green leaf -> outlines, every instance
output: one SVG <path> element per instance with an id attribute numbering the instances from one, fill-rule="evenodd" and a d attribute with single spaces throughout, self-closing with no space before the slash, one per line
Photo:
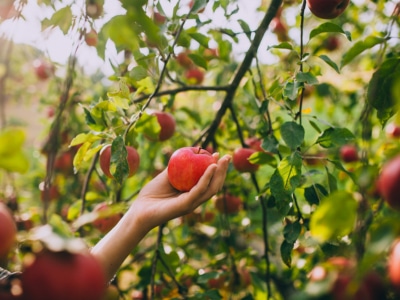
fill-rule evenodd
<path id="1" fill-rule="evenodd" d="M 310 85 L 313 85 L 318 84 L 318 80 L 317 79 L 312 73 L 308 72 L 298 72 L 296 75 L 296 81 L 300 82 L 301 83 L 306 83 Z"/>
<path id="2" fill-rule="evenodd" d="M 296 99 L 298 94 L 298 90 L 300 86 L 299 82 L 295 81 L 294 82 L 290 81 L 288 81 L 285 86 L 283 92 L 283 96 L 289 98 L 290 100 L 294 100 Z"/>
<path id="3" fill-rule="evenodd" d="M 330 127 L 321 134 L 318 138 L 316 142 L 325 148 L 330 148 L 335 146 L 339 146 L 352 142 L 355 138 L 352 132 L 351 132 L 346 128 L 338 128 Z"/>
<path id="4" fill-rule="evenodd" d="M 129 166 L 127 160 L 127 151 L 122 137 L 118 135 L 113 141 L 111 145 L 111 151 L 110 172 L 116 181 L 120 184 L 126 179 L 129 174 Z"/>
<path id="5" fill-rule="evenodd" d="M 271 193 L 275 197 L 277 201 L 288 200 L 290 196 L 299 185 L 301 180 L 301 174 L 302 160 L 300 154 L 296 151 L 291 154 L 290 156 L 286 157 L 280 162 L 278 167 L 270 178 Z"/>
<path id="6" fill-rule="evenodd" d="M 290 268 L 291 266 L 292 258 L 291 254 L 294 247 L 294 243 L 286 242 L 288 241 L 284 240 L 281 245 L 280 250 L 281 257 L 283 262 Z"/>
<path id="7" fill-rule="evenodd" d="M 69 146 L 74 146 L 82 144 L 86 142 L 88 142 L 92 143 L 96 141 L 101 140 L 103 137 L 103 135 L 99 134 L 95 134 L 91 132 L 87 133 L 82 133 L 78 134 L 75 138 L 72 139 Z"/>
<path id="8" fill-rule="evenodd" d="M 283 139 L 287 145 L 287 146 L 293 150 L 299 147 L 303 143 L 305 134 L 304 128 L 302 126 L 295 122 L 286 122 L 281 126 L 280 131 Z"/>
<path id="9" fill-rule="evenodd" d="M 12 172 L 24 173 L 28 171 L 29 167 L 29 160 L 23 151 L 23 144 L 24 146 L 26 136 L 24 131 L 20 129 L 16 128 L 7 128 L 0 133 L 0 168 Z"/>
<path id="10" fill-rule="evenodd" d="M 302 229 L 302 225 L 298 222 L 300 221 L 295 221 L 297 222 L 289 223 L 284 227 L 283 234 L 284 237 L 287 242 L 292 244 L 295 243 L 298 238 L 300 234 Z"/>
<path id="11" fill-rule="evenodd" d="M 146 69 L 142 66 L 136 66 L 128 73 L 130 74 L 130 78 L 134 79 L 136 81 L 142 80 L 148 76 L 148 73 Z"/>
<path id="12" fill-rule="evenodd" d="M 320 242 L 322 243 L 344 237 L 352 232 L 356 220 L 357 208 L 357 202 L 350 193 L 343 191 L 337 191 L 324 198 L 322 202 L 311 216 L 310 225 L 310 231 L 312 236 Z"/>
<path id="13" fill-rule="evenodd" d="M 188 56 L 194 63 L 194 64 L 203 68 L 206 69 L 208 68 L 208 64 L 206 59 L 204 57 L 194 53 L 189 53 Z"/>
<path id="14" fill-rule="evenodd" d="M 368 36 L 365 40 L 361 41 L 359 41 L 356 43 L 343 55 L 341 63 L 341 68 L 348 64 L 356 57 L 364 51 L 373 47 L 386 41 L 386 39 L 378 37 L 372 36 Z"/>
<path id="15" fill-rule="evenodd" d="M 89 141 L 82 143 L 74 157 L 73 162 L 74 170 L 75 174 L 79 170 L 81 166 L 87 151 L 91 147 L 92 143 L 92 142 Z"/>
<path id="16" fill-rule="evenodd" d="M 328 193 L 324 186 L 323 186 L 319 184 L 314 184 L 304 189 L 304 196 L 307 202 L 311 205 L 316 204 L 314 205 L 318 205 L 322 199 L 328 195 Z"/>
<path id="17" fill-rule="evenodd" d="M 277 161 L 275 157 L 269 153 L 261 151 L 259 151 L 254 153 L 249 157 L 248 161 L 254 164 L 264 165 L 266 164 L 276 168 L 277 164 Z"/>
<path id="18" fill-rule="evenodd" d="M 378 113 L 378 117 L 383 125 L 391 116 L 392 116 L 398 111 L 399 103 L 400 99 L 396 99 L 395 95 L 393 92 L 396 86 L 398 88 L 397 81 L 400 80 L 400 58 L 391 58 L 383 62 L 379 69 L 374 72 L 370 81 L 368 88 L 367 96 L 367 100 L 370 104 L 370 105 L 376 109 Z"/>
<path id="19" fill-rule="evenodd" d="M 67 34 L 72 24 L 73 15 L 72 14 L 71 8 L 70 6 L 66 6 L 66 7 L 59 9 L 52 15 L 50 19 L 45 18 L 42 22 L 42 30 L 44 30 L 49 27 L 59 27 L 61 31 L 62 31 L 64 35 Z"/>
<path id="20" fill-rule="evenodd" d="M 339 68 L 336 63 L 331 60 L 328 56 L 324 55 L 319 55 L 321 56 L 317 56 L 321 59 L 331 67 L 339 74 L 340 74 L 340 72 Z"/>
<path id="21" fill-rule="evenodd" d="M 240 19 L 239 18 L 238 22 L 241 27 L 242 30 L 250 40 L 251 37 L 251 33 L 252 34 L 251 30 L 249 26 L 244 20 Z"/>
<path id="22" fill-rule="evenodd" d="M 209 42 L 210 38 L 209 37 L 202 34 L 198 32 L 194 32 L 192 33 L 188 33 L 190 37 L 196 41 L 202 46 L 206 48 L 209 48 Z"/>
<path id="23" fill-rule="evenodd" d="M 293 45 L 288 42 L 283 42 L 279 44 L 278 45 L 268 46 L 267 50 L 272 49 L 280 49 L 293 50 Z"/>
<path id="24" fill-rule="evenodd" d="M 323 33 L 340 33 L 345 35 L 350 42 L 351 40 L 351 36 L 349 32 L 348 31 L 344 31 L 339 25 L 329 22 L 326 22 L 313 29 L 310 33 L 309 38 L 310 40 L 317 35 Z"/>

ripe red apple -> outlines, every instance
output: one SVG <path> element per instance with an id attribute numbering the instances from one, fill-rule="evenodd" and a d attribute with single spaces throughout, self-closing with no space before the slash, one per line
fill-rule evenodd
<path id="1" fill-rule="evenodd" d="M 381 196 L 387 203 L 391 207 L 396 210 L 400 210 L 400 154 L 386 163 L 383 167 L 377 181 L 377 188 L 378 192 Z"/>
<path id="2" fill-rule="evenodd" d="M 356 146 L 348 144 L 349 145 L 343 145 L 340 149 L 340 156 L 341 160 L 347 163 L 350 162 L 354 162 L 359 160 L 358 151 Z"/>
<path id="3" fill-rule="evenodd" d="M 287 27 L 280 17 L 274 17 L 271 21 L 270 27 L 272 32 L 276 34 L 277 37 L 279 42 L 282 42 L 289 41 L 288 31 Z"/>
<path id="4" fill-rule="evenodd" d="M 110 170 L 111 154 L 111 145 L 105 145 L 100 152 L 99 160 L 100 166 L 103 172 L 106 176 L 110 178 L 114 178 Z M 134 175 L 138 169 L 139 167 L 140 162 L 140 158 L 138 153 L 136 149 L 130 146 L 126 146 L 127 153 L 127 157 L 126 157 L 128 164 L 129 168 L 129 172 L 128 177 L 130 177 Z"/>
<path id="5" fill-rule="evenodd" d="M 103 234 L 108 232 L 119 222 L 122 217 L 122 213 L 117 213 L 109 216 L 104 217 L 100 217 L 93 222 L 93 226 L 99 230 Z M 104 212 L 110 209 L 109 205 L 106 203 L 101 203 L 97 205 L 96 205 L 93 211 L 96 212 Z"/>
<path id="6" fill-rule="evenodd" d="M 24 296 L 30 300 L 93 300 L 99 300 L 104 295 L 106 287 L 106 282 L 104 273 L 100 264 L 94 257 L 87 253 L 71 253 L 66 251 L 54 252 L 44 250 L 36 255 L 32 263 L 25 267 L 21 276 L 21 280 Z"/>
<path id="7" fill-rule="evenodd" d="M 160 13 L 158 12 L 154 12 L 153 17 L 153 19 L 155 23 L 156 24 L 160 26 L 164 24 L 165 24 L 166 20 L 166 17 Z"/>
<path id="8" fill-rule="evenodd" d="M 73 165 L 74 153 L 70 150 L 66 150 L 68 151 L 63 152 L 58 155 L 57 156 L 54 162 L 54 166 L 55 170 L 65 174 L 69 174 L 73 173 Z"/>
<path id="9" fill-rule="evenodd" d="M 307 0 L 307 5 L 311 12 L 316 16 L 323 19 L 333 19 L 337 17 L 343 13 L 349 4 L 350 0 Z"/>
<path id="10" fill-rule="evenodd" d="M 163 141 L 167 140 L 171 138 L 175 132 L 176 124 L 174 117 L 170 114 L 166 112 L 154 112 L 153 115 L 155 115 L 160 126 L 159 138 L 158 139 L 159 141 Z"/>
<path id="11" fill-rule="evenodd" d="M 190 191 L 197 183 L 208 167 L 210 165 L 217 162 L 216 158 L 209 152 L 199 147 L 184 147 L 175 151 L 170 158 L 168 165 L 168 177 L 169 181 L 174 188 L 182 192 Z"/>
<path id="12" fill-rule="evenodd" d="M 258 164 L 254 164 L 252 163 L 248 160 L 251 155 L 257 151 L 251 148 L 239 148 L 234 151 L 232 159 L 232 162 L 235 169 L 240 172 L 254 172 L 258 170 L 259 166 Z"/>
<path id="13" fill-rule="evenodd" d="M 194 67 L 189 69 L 185 72 L 185 76 L 189 83 L 190 84 L 200 84 L 203 82 L 204 78 L 204 73 L 201 69 Z"/>
<path id="14" fill-rule="evenodd" d="M 245 142 L 249 147 L 257 151 L 264 151 L 262 147 L 261 148 L 262 140 L 256 137 L 250 137 L 246 139 Z"/>
<path id="15" fill-rule="evenodd" d="M 193 66 L 193 62 L 188 55 L 189 52 L 187 51 L 183 51 L 185 52 L 181 52 L 176 55 L 176 60 L 178 64 L 184 68 L 188 69 L 192 67 Z"/>
<path id="16" fill-rule="evenodd" d="M 215 197 L 215 199 L 214 204 L 216 208 L 220 213 L 233 214 L 238 213 L 242 208 L 243 204 L 241 198 L 228 193 L 224 193 L 226 194 L 221 194 Z"/>
<path id="17" fill-rule="evenodd" d="M 36 59 L 35 61 L 34 59 L 33 65 L 36 76 L 41 80 L 45 80 L 52 76 L 54 73 L 54 67 L 50 63 L 40 59 Z"/>
<path id="18" fill-rule="evenodd" d="M 16 239 L 17 228 L 13 217 L 8 207 L 4 203 L 0 202 L 0 261 L 6 258 L 9 253 L 13 247 Z"/>
<path id="19" fill-rule="evenodd" d="M 386 127 L 386 133 L 388 137 L 393 138 L 400 138 L 400 126 L 394 123 L 389 123 Z"/>
<path id="20" fill-rule="evenodd" d="M 323 48 L 329 51 L 333 51 L 339 48 L 340 44 L 340 41 L 338 37 L 336 36 L 329 36 L 328 38 L 324 40 L 322 44 Z"/>
<path id="21" fill-rule="evenodd" d="M 391 283 L 396 289 L 400 290 L 400 240 L 396 240 L 393 244 L 391 248 L 390 253 L 388 258 L 388 262 L 387 266 L 388 270 L 388 276 Z"/>
<path id="22" fill-rule="evenodd" d="M 98 40 L 98 36 L 97 32 L 93 29 L 90 30 L 90 31 L 85 34 L 85 41 L 88 46 L 91 46 L 96 47 L 97 45 Z"/>

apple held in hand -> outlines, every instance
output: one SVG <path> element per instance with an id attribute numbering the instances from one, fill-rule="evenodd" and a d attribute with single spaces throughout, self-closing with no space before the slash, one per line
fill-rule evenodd
<path id="1" fill-rule="evenodd" d="M 111 173 L 110 169 L 111 157 L 112 153 L 111 152 L 111 145 L 105 145 L 100 152 L 99 160 L 101 169 L 106 176 L 110 178 L 114 178 L 114 177 Z M 140 162 L 140 158 L 138 153 L 136 149 L 130 146 L 126 146 L 127 156 L 126 158 L 128 163 L 129 168 L 129 172 L 128 177 L 130 177 L 134 175 L 138 169 L 139 167 Z"/>
<path id="2" fill-rule="evenodd" d="M 343 13 L 349 4 L 350 0 L 307 0 L 307 5 L 311 12 L 316 16 L 323 19 L 333 19 L 337 17 Z"/>
<path id="3" fill-rule="evenodd" d="M 234 151 L 232 159 L 232 162 L 235 169 L 240 172 L 254 172 L 258 170 L 259 166 L 258 164 L 254 164 L 249 161 L 249 158 L 253 153 L 258 152 L 254 149 L 250 148 L 239 148 Z"/>
<path id="4" fill-rule="evenodd" d="M 6 205 L 0 202 L 0 261 L 6 258 L 8 254 L 11 250 L 16 240 L 16 236 L 17 230 L 16 225 L 11 212 Z"/>
<path id="5" fill-rule="evenodd" d="M 182 192 L 190 191 L 197 183 L 208 167 L 210 165 L 217 162 L 217 159 L 209 152 L 199 147 L 184 147 L 175 151 L 170 158 L 168 165 L 168 178 L 171 185 L 176 189 Z"/>
<path id="6" fill-rule="evenodd" d="M 35 300 L 97 300 L 101 299 L 105 292 L 106 286 L 106 282 L 102 267 L 98 261 L 88 253 L 72 253 L 65 251 L 57 252 L 53 252 L 45 250 L 37 254 L 32 263 L 26 266 L 22 274 L 21 279 L 23 293 L 26 299 Z"/>
<path id="7" fill-rule="evenodd" d="M 392 159 L 384 165 L 377 181 L 377 188 L 379 193 L 382 197 L 388 204 L 392 209 L 400 210 L 400 155 Z"/>

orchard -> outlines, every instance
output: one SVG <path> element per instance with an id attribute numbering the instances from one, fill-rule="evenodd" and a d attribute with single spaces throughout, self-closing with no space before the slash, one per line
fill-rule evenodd
<path id="1" fill-rule="evenodd" d="M 276 300 L 331 299 L 400 299 L 400 35 L 400 2 L 396 0 L 183 0 L 179 1 L 79 0 L 34 1 L 4 0 L 0 5 L 0 299 L 82 300 L 151 299 L 272 299 Z M 126 216 L 134 215 L 143 187 L 168 176 L 169 188 L 181 197 L 202 192 L 199 188 L 224 154 L 231 158 L 222 189 L 197 207 L 175 207 L 188 213 L 169 220 L 140 236 L 140 242 L 132 248 L 110 281 L 92 251 L 107 235 L 132 223 Z M 150 196 L 148 204 L 140 199 L 149 213 L 154 212 Z M 139 225 L 153 224 L 153 213 Z M 161 203 L 157 208 L 161 213 L 169 203 Z"/>

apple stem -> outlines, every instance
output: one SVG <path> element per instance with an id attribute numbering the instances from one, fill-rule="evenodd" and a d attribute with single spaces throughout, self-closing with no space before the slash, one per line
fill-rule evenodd
<path id="1" fill-rule="evenodd" d="M 197 154 L 200 154 L 202 147 L 200 145 L 198 148 Z"/>

